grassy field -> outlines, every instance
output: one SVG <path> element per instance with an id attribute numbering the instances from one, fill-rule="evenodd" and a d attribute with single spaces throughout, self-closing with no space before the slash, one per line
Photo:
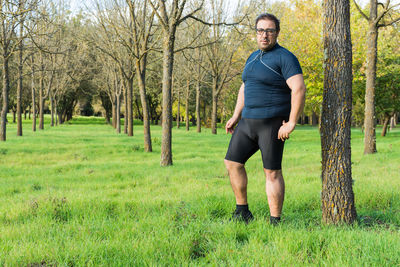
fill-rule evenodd
<path id="1" fill-rule="evenodd" d="M 69 124 L 51 128 L 46 124 L 45 130 L 32 133 L 29 122 L 24 123 L 24 137 L 16 137 L 16 124 L 8 124 L 8 141 L 0 144 L 0 266 L 169 266 L 173 265 L 272 266 L 400 266 L 400 128 L 390 132 L 387 137 L 377 137 L 378 154 L 363 156 L 362 133 L 358 128 L 352 131 L 353 174 L 358 222 L 352 226 L 325 226 L 321 224 L 320 197 L 320 145 L 318 128 L 306 126 L 298 127 L 286 144 L 283 165 L 286 184 L 286 196 L 283 214 L 283 223 L 277 227 L 269 226 L 267 201 L 264 191 L 265 182 L 259 153 L 253 156 L 247 164 L 249 180 L 249 205 L 256 219 L 248 225 L 229 221 L 235 202 L 223 161 L 230 137 L 220 129 L 218 135 L 212 135 L 209 128 L 198 134 L 194 127 L 187 133 L 184 128 L 173 130 L 173 167 L 160 167 L 161 127 L 152 125 L 153 153 L 143 152 L 143 127 L 135 125 L 133 138 L 117 133 L 100 118 L 76 118 Z"/>

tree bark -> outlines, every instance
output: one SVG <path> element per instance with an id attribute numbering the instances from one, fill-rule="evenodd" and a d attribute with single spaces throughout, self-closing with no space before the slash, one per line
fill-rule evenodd
<path id="1" fill-rule="evenodd" d="M 328 224 L 351 223 L 356 219 L 356 212 L 352 187 L 351 160 L 351 126 L 352 92 L 352 51 L 350 29 L 350 7 L 349 0 L 324 0 L 323 4 L 324 16 L 324 63 L 325 67 L 324 72 L 324 87 L 322 109 L 321 138 L 322 160 L 322 190 L 321 194 L 322 208 L 322 216 L 323 222 Z"/>
<path id="2" fill-rule="evenodd" d="M 392 131 L 395 126 L 396 114 L 393 114 L 390 120 L 390 131 Z"/>
<path id="3" fill-rule="evenodd" d="M 196 120 L 197 132 L 200 133 L 201 131 L 201 123 L 200 106 L 200 81 L 197 81 L 196 86 Z"/>
<path id="4" fill-rule="evenodd" d="M 31 83 L 32 101 L 32 114 L 33 112 L 32 121 L 32 131 L 35 132 L 36 130 L 36 112 L 37 114 L 36 107 L 36 93 L 34 80 L 35 76 L 34 75 L 35 71 L 34 66 L 34 57 L 32 54 L 31 59 L 32 64 L 31 71 L 32 69 L 31 79 Z"/>
<path id="5" fill-rule="evenodd" d="M 17 89 L 17 136 L 21 136 L 23 135 L 22 124 L 22 96 L 23 76 L 23 42 L 24 41 L 20 40 L 19 49 L 19 53 L 18 58 L 19 62 L 18 67 L 18 73 L 19 73 Z M 23 38 L 23 28 L 24 20 L 22 19 L 20 23 L 20 38 Z M 21 0 L 20 5 L 20 9 L 23 3 Z"/>
<path id="6" fill-rule="evenodd" d="M 7 117 L 9 98 L 9 73 L 8 60 L 9 60 L 6 53 L 4 53 L 3 58 L 3 91 L 2 89 L 3 102 L 1 114 L 1 120 L 0 137 L 0 141 L 6 141 L 6 129 Z"/>
<path id="7" fill-rule="evenodd" d="M 180 127 L 180 90 L 178 90 L 177 95 L 177 101 L 178 99 L 177 107 L 177 115 L 176 122 L 178 130 Z"/>
<path id="8" fill-rule="evenodd" d="M 217 106 L 218 96 L 213 89 L 212 102 L 212 121 L 211 119 L 212 134 L 217 134 Z"/>
<path id="9" fill-rule="evenodd" d="M 377 152 L 376 145 L 376 136 L 375 99 L 375 87 L 376 75 L 377 53 L 377 49 L 378 29 L 376 24 L 377 12 L 377 0 L 370 0 L 370 12 L 369 27 L 367 37 L 367 56 L 366 79 L 365 105 L 364 128 L 364 154 L 371 154 Z"/>
<path id="10" fill-rule="evenodd" d="M 172 157 L 172 101 L 171 84 L 173 68 L 174 50 L 175 34 L 176 28 L 172 27 L 169 32 L 164 32 L 163 43 L 163 69 L 162 92 L 162 133 L 161 156 L 161 166 L 168 166 L 173 164 Z"/>
<path id="11" fill-rule="evenodd" d="M 128 132 L 128 123 L 127 119 L 128 109 L 127 92 L 127 88 L 128 87 L 124 86 L 124 106 L 125 110 L 124 115 L 124 134 L 127 134 Z"/>
<path id="12" fill-rule="evenodd" d="M 146 72 L 145 74 L 147 59 L 146 61 L 147 56 L 145 55 L 142 60 L 142 62 L 138 61 L 137 59 L 136 65 L 136 69 L 137 73 L 140 96 L 142 107 L 143 118 L 144 134 L 144 151 L 147 152 L 152 152 L 151 132 L 150 129 L 150 116 L 148 100 L 146 90 Z"/>
<path id="13" fill-rule="evenodd" d="M 133 78 L 129 78 L 128 83 L 127 99 L 128 101 L 128 119 L 127 117 L 128 122 L 127 126 L 128 130 L 128 136 L 133 136 Z"/>
<path id="14" fill-rule="evenodd" d="M 51 122 L 50 126 L 53 127 L 55 124 L 55 117 L 54 113 L 55 115 L 54 99 L 52 92 L 50 95 L 51 114 Z"/>
<path id="15" fill-rule="evenodd" d="M 185 119 L 186 126 L 186 130 L 189 131 L 189 101 L 190 85 L 190 81 L 191 80 L 187 79 L 186 96 L 185 101 L 186 115 L 185 113 L 186 121 Z"/>
<path id="16" fill-rule="evenodd" d="M 115 99 L 116 97 L 116 131 L 118 134 L 121 133 L 121 129 L 120 112 L 121 108 L 120 107 L 121 99 L 120 94 L 116 94 Z"/>
<path id="17" fill-rule="evenodd" d="M 386 136 L 387 130 L 391 116 L 389 114 L 385 114 L 383 124 L 382 133 L 381 131 L 381 136 L 384 136 L 382 137 Z"/>
<path id="18" fill-rule="evenodd" d="M 43 52 L 40 53 L 41 74 L 40 78 L 39 99 L 39 129 L 42 130 L 44 129 L 44 106 L 45 102 L 44 89 L 44 75 L 45 75 L 44 71 Z"/>
<path id="19" fill-rule="evenodd" d="M 117 103 L 116 97 L 117 96 L 113 95 L 112 100 L 112 127 L 115 128 L 117 127 L 117 108 L 116 101 Z"/>

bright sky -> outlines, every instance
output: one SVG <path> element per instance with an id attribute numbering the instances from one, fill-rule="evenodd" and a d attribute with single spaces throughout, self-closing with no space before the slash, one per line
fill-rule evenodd
<path id="1" fill-rule="evenodd" d="M 69 1 L 70 3 L 71 9 L 73 12 L 77 12 L 80 8 L 84 9 L 85 7 L 84 3 L 86 2 L 82 0 L 71 0 Z M 357 3 L 364 7 L 369 1 L 370 0 L 356 0 Z M 230 0 L 229 2 L 230 4 L 228 5 L 235 8 L 239 0 Z M 400 0 L 392 0 L 390 1 L 394 4 L 396 4 L 400 3 Z M 267 1 L 275 1 L 273 0 L 264 0 Z M 349 0 L 351 1 L 353 0 Z"/>

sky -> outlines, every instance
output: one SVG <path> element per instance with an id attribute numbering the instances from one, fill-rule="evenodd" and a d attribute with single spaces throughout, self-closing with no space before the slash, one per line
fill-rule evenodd
<path id="1" fill-rule="evenodd" d="M 70 0 L 69 2 L 71 7 L 71 11 L 76 12 L 81 8 L 85 9 L 85 0 Z M 368 0 L 356 0 L 356 2 L 362 6 L 364 6 L 370 1 Z M 229 0 L 229 6 L 234 7 L 236 6 L 238 1 L 242 1 L 240 0 Z M 392 3 L 400 3 L 400 0 L 391 0 Z M 275 1 L 273 0 L 268 0 L 270 1 Z M 267 3 L 269 1 L 267 0 L 266 0 Z M 349 0 L 351 1 L 353 0 Z"/>

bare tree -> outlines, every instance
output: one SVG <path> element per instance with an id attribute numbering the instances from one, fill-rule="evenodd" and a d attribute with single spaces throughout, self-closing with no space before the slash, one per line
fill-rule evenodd
<path id="1" fill-rule="evenodd" d="M 336 224 L 341 222 L 348 223 L 352 223 L 356 218 L 356 212 L 352 187 L 351 160 L 351 147 L 350 143 L 351 137 L 352 91 L 352 50 L 350 30 L 350 5 L 349 0 L 324 0 L 323 4 L 324 16 L 323 34 L 324 38 L 324 49 L 325 53 L 324 58 L 324 87 L 322 109 L 321 138 L 322 160 L 322 191 L 321 195 L 322 205 L 322 217 L 324 222 Z"/>
<path id="2" fill-rule="evenodd" d="M 397 14 L 395 18 L 393 18 L 394 13 L 396 13 L 396 8 L 400 6 L 400 3 L 391 5 L 391 0 L 386 0 L 384 4 L 376 0 L 370 0 L 370 13 L 368 17 L 361 9 L 355 0 L 353 0 L 354 3 L 361 15 L 368 21 L 367 44 L 367 57 L 366 80 L 365 105 L 364 128 L 364 154 L 369 154 L 376 153 L 376 134 L 375 130 L 376 126 L 375 109 L 375 93 L 377 61 L 377 48 L 378 32 L 379 28 L 388 26 L 400 21 L 400 16 L 397 8 Z M 378 11 L 378 6 L 383 7 L 379 13 Z"/>
<path id="3" fill-rule="evenodd" d="M 15 33 L 17 28 L 23 21 L 22 17 L 28 12 L 30 12 L 30 9 L 25 9 L 25 4 L 29 5 L 30 2 L 26 2 L 22 0 L 18 1 L 4 0 L 0 0 L 0 16 L 1 20 L 0 35 L 0 43 L 2 63 L 3 88 L 2 93 L 3 103 L 1 113 L 0 138 L 1 141 L 6 141 L 6 128 L 9 97 L 10 83 L 10 77 L 9 62 L 10 58 L 20 46 L 22 40 L 17 37 Z M 22 133 L 22 127 L 21 129 L 21 135 Z"/>

